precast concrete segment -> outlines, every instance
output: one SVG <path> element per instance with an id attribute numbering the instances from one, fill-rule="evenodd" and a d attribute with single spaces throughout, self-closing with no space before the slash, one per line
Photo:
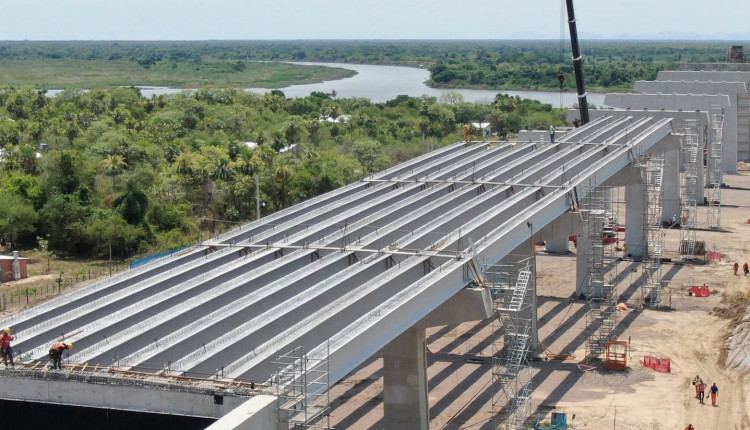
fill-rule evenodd
<path id="1" fill-rule="evenodd" d="M 400 295 L 394 297 L 387 303 L 363 316 L 333 337 L 326 343 L 309 352 L 310 357 L 328 357 L 329 375 L 331 380 L 338 380 L 379 349 L 413 325 L 464 286 L 466 282 L 465 261 L 453 259 L 436 268 L 416 283 L 404 289 Z M 578 175 L 575 180 L 570 181 L 568 190 L 553 190 L 542 197 L 538 204 L 530 206 L 486 236 L 475 242 L 476 258 L 482 261 L 495 262 L 525 241 L 532 235 L 529 225 L 543 227 L 572 206 L 569 190 L 573 188 L 584 190 L 589 183 L 596 186 L 636 159 L 669 133 L 669 121 L 659 121 L 652 128 L 652 133 L 641 136 L 631 143 L 609 153 L 608 157 L 604 158 L 590 166 L 585 174 Z"/>
<path id="2" fill-rule="evenodd" d="M 356 182 L 312 198 L 290 207 L 265 216 L 261 219 L 224 233 L 212 239 L 213 242 L 230 243 L 238 243 L 244 240 L 248 240 L 257 235 L 275 229 L 277 225 L 283 224 L 295 217 L 340 200 L 345 200 L 362 191 L 363 183 Z M 377 177 L 389 177 L 413 170 L 417 166 L 445 157 L 455 157 L 463 152 L 468 145 L 459 142 L 415 158 L 376 174 Z"/>
<path id="3" fill-rule="evenodd" d="M 160 340 L 159 344 L 162 345 L 164 343 L 163 340 Z M 147 336 L 146 337 L 150 338 L 153 336 Z M 111 339 L 108 340 L 111 341 Z M 210 337 L 209 338 L 210 340 Z"/>
<path id="4" fill-rule="evenodd" d="M 635 81 L 633 89 L 637 92 L 651 94 L 657 93 L 670 94 L 701 94 L 728 95 L 732 104 L 736 106 L 737 136 L 737 152 L 739 161 L 748 161 L 750 157 L 750 96 L 748 92 L 748 84 L 744 82 L 696 81 Z M 750 79 L 750 76 L 744 79 Z"/>
<path id="5" fill-rule="evenodd" d="M 622 135 L 624 126 L 632 122 L 632 118 L 626 117 L 619 117 L 611 120 L 604 126 L 595 129 L 585 136 L 584 142 L 597 143 L 602 143 L 607 142 L 609 138 L 615 135 Z M 561 140 L 564 142 L 571 142 L 582 141 L 580 140 L 573 140 L 573 136 L 567 136 Z"/>
<path id="6" fill-rule="evenodd" d="M 185 338 L 181 340 L 164 339 L 165 346 L 154 351 L 148 360 L 152 362 L 167 363 L 170 359 L 173 363 L 171 367 L 176 371 L 188 369 L 197 357 L 203 360 L 215 353 L 229 354 L 228 344 L 242 341 L 243 348 L 254 347 L 272 335 L 275 331 L 282 330 L 285 324 L 292 324 L 316 308 L 308 303 L 326 304 L 353 288 L 348 276 L 338 276 L 338 279 L 323 279 L 316 284 L 307 276 L 304 283 L 299 283 L 296 294 L 289 294 L 284 287 L 284 296 L 292 296 L 285 301 L 278 298 L 266 301 L 265 306 L 254 306 L 252 310 L 231 316 L 223 315 L 220 321 L 214 321 L 211 327 L 199 327 L 191 334 L 185 331 Z M 320 273 L 327 269 L 336 268 L 321 263 Z M 230 362 L 217 359 L 220 367 Z M 218 367 L 214 367 L 204 373 L 213 374 Z M 357 278 L 358 282 L 373 274 L 368 272 L 367 276 Z M 335 261 L 335 254 L 326 259 Z M 210 335 L 205 334 L 207 330 L 214 330 Z M 329 271 L 328 275 L 339 272 Z M 356 272 L 352 271 L 351 276 L 356 276 Z M 269 288 L 264 286 L 261 291 Z M 235 321 L 230 320 L 236 315 Z"/>
<path id="7" fill-rule="evenodd" d="M 508 203 L 501 212 L 495 214 L 494 218 L 486 220 L 478 225 L 474 225 L 469 221 L 478 219 L 476 214 L 469 215 L 465 213 L 468 208 L 461 207 L 459 212 L 451 215 L 450 219 L 445 218 L 441 219 L 442 224 L 441 229 L 452 230 L 451 234 L 445 242 L 439 245 L 443 248 L 453 248 L 454 243 L 458 244 L 461 240 L 461 229 L 456 230 L 455 225 L 461 226 L 465 229 L 467 237 L 481 237 L 486 230 L 514 218 L 519 212 L 533 204 L 538 197 L 536 188 L 532 190 L 524 190 L 512 196 L 509 200 L 515 200 L 513 204 Z M 568 150 L 571 160 L 575 161 L 574 165 L 580 165 L 579 172 L 583 170 L 590 165 L 588 158 L 599 158 L 603 156 L 604 152 L 596 148 L 572 147 Z M 423 248 L 418 244 L 420 237 L 424 238 L 423 233 L 415 230 L 414 237 L 408 236 L 403 239 L 404 243 L 396 243 L 397 247 L 418 249 Z M 472 202 L 473 207 L 480 208 L 487 214 L 489 205 L 481 201 L 492 196 L 492 192 L 487 192 L 480 201 Z M 543 166 L 536 166 L 527 174 L 531 175 L 538 171 L 548 170 L 543 168 L 546 163 L 542 163 Z M 459 220 L 454 226 L 446 228 L 446 223 L 452 220 Z M 567 171 L 572 175 L 576 175 L 576 169 L 569 166 Z M 435 230 L 435 226 L 427 226 L 422 230 L 427 232 Z M 305 344 L 308 340 L 316 338 L 309 332 L 305 337 Z M 589 149 L 584 157 L 577 156 L 583 149 Z M 549 180 L 556 180 L 552 175 L 547 175 Z M 240 377 L 252 377 L 252 374 L 244 374 Z M 231 365 L 224 370 L 233 371 Z M 420 264 L 416 263 L 412 268 L 418 268 Z M 493 201 L 494 206 L 501 201 Z M 462 224 L 461 220 L 469 220 Z M 466 284 L 471 279 L 465 279 Z M 502 190 L 499 186 L 496 190 Z"/>
<path id="8" fill-rule="evenodd" d="M 542 167 L 543 167 L 543 166 L 542 165 Z M 543 170 L 543 169 L 542 168 L 542 170 Z"/>
<path id="9" fill-rule="evenodd" d="M 456 146 L 451 164 L 441 157 L 425 159 L 426 168 L 414 163 L 400 177 L 410 179 L 450 179 L 446 184 L 386 185 L 380 199 L 366 198 L 378 188 L 365 182 L 359 182 L 356 191 L 340 198 L 347 199 L 358 193 L 359 204 L 311 227 L 295 232 L 291 221 L 286 228 L 274 224 L 272 236 L 284 239 L 256 252 L 230 246 L 196 260 L 207 263 L 200 270 L 209 271 L 223 266 L 226 273 L 183 291 L 179 289 L 180 283 L 191 283 L 177 274 L 160 282 L 160 288 L 152 290 L 154 306 L 146 304 L 150 296 L 137 296 L 130 304 L 120 299 L 110 315 L 78 325 L 92 330 L 91 334 L 80 333 L 76 338 L 76 354 L 100 364 L 111 364 L 112 359 L 128 357 L 145 348 L 160 346 L 131 361 L 140 368 L 161 367 L 169 362 L 181 364 L 171 369 L 196 374 L 213 374 L 223 366 L 229 375 L 266 379 L 279 367 L 273 363 L 276 352 L 300 343 L 306 353 L 354 324 L 359 317 L 384 306 L 394 297 L 401 297 L 433 272 L 447 269 L 449 261 L 469 259 L 468 237 L 476 243 L 487 239 L 498 225 L 505 225 L 557 192 L 570 189 L 569 184 L 620 151 L 619 142 L 628 139 L 632 157 L 648 136 L 646 121 L 639 125 L 609 118 L 588 125 L 585 132 L 570 133 L 576 140 L 542 147 L 521 143 L 495 147 L 477 145 L 474 151 L 465 150 L 465 145 Z M 277 306 L 285 311 L 291 298 L 299 296 L 300 306 L 286 318 L 257 319 L 254 326 L 245 324 Z M 452 180 L 474 180 L 479 179 L 515 180 L 527 185 L 461 184 Z M 293 242 L 338 246 L 340 250 L 289 248 Z M 428 249 L 451 251 L 453 256 L 430 254 Z M 607 142 L 598 144 L 579 139 L 587 135 Z M 128 338 L 127 324 L 139 329 Z M 463 286 L 472 280 L 467 273 L 462 272 Z M 651 133 L 661 133 L 661 125 L 651 125 Z M 363 287 L 377 275 L 383 275 L 376 283 Z M 113 342 L 109 348 L 103 338 L 107 333 Z M 171 302 L 167 293 L 181 291 Z M 316 237 L 323 231 L 327 232 L 322 241 Z M 573 192 L 565 195 L 573 205 Z M 333 208 L 337 199 L 325 200 Z M 303 212 L 289 219 L 303 219 Z M 299 281 L 286 276 L 299 274 Z M 317 293 L 330 283 L 331 289 Z M 345 296 L 355 290 L 358 296 Z M 340 228 L 342 218 L 347 228 Z M 321 308 L 336 303 L 335 308 Z M 578 189 L 581 199 L 585 191 Z"/>
<path id="10" fill-rule="evenodd" d="M 274 225 L 272 229 L 268 230 L 261 234 L 248 237 L 248 242 L 252 243 L 275 242 L 286 240 L 288 236 L 304 232 L 312 236 L 312 230 L 326 223 L 332 228 L 338 228 L 333 219 L 336 215 L 346 214 L 350 216 L 355 214 L 363 208 L 374 207 L 378 205 L 383 197 L 391 192 L 391 187 L 386 184 L 381 184 L 371 188 L 362 184 L 357 191 L 328 205 L 320 205 L 316 208 L 312 208 L 298 216 L 285 218 L 285 222 Z M 423 175 L 429 176 L 430 172 L 439 172 L 441 168 L 456 158 L 454 153 L 444 157 L 432 160 L 426 166 L 416 166 L 408 172 L 407 177 Z M 479 148 L 463 148 L 460 154 L 467 155 L 478 152 Z M 235 236 L 231 240 L 241 245 L 245 239 Z"/>
<path id="11" fill-rule="evenodd" d="M 92 285 L 91 287 L 62 295 L 27 310 L 18 313 L 2 320 L 0 325 L 13 327 L 15 332 L 21 331 L 36 324 L 40 321 L 45 321 L 50 315 L 68 311 L 88 302 L 125 287 L 129 287 L 134 283 L 143 281 L 157 276 L 162 273 L 170 271 L 182 265 L 203 258 L 201 251 L 193 249 L 174 257 L 158 260 L 149 266 L 143 266 L 117 274 L 110 278 Z"/>
<path id="12" fill-rule="evenodd" d="M 53 372 L 40 379 L 38 375 L 28 375 L 22 371 L 6 371 L 2 372 L 2 384 L 0 384 L 0 396 L 4 399 L 86 407 L 131 411 L 213 418 L 219 418 L 246 401 L 248 397 L 239 397 L 222 391 L 222 404 L 217 404 L 214 399 L 214 390 L 199 393 L 145 381 L 139 385 L 135 383 L 129 385 L 118 383 L 117 379 L 107 375 L 80 376 L 68 373 Z M 96 381 L 90 384 L 86 379 Z"/>
<path id="13" fill-rule="evenodd" d="M 176 364 L 176 368 L 187 368 L 192 364 L 191 372 L 199 373 L 215 371 L 216 365 L 224 367 L 225 374 L 234 377 L 238 376 L 234 367 L 241 366 L 251 368 L 252 372 L 241 377 L 256 380 L 267 380 L 278 366 L 271 362 L 278 351 L 284 351 L 292 345 L 307 350 L 349 323 L 361 314 L 399 291 L 404 286 L 398 279 L 416 279 L 424 273 L 424 267 L 405 267 L 401 261 L 389 263 L 393 256 L 373 256 L 372 260 L 366 259 L 354 264 L 344 273 L 338 274 L 311 288 L 310 294 L 291 300 L 283 306 L 285 313 L 280 321 L 281 325 L 273 327 L 261 327 L 251 344 L 264 343 L 247 354 L 247 348 L 238 342 L 253 333 L 235 333 L 224 336 L 207 346 L 207 352 L 215 354 L 219 351 L 221 355 L 214 360 L 196 355 Z M 232 361 L 220 362 L 221 358 L 232 358 Z M 437 258 L 437 263 L 447 258 Z M 275 331 L 283 327 L 282 333 Z"/>
<path id="14" fill-rule="evenodd" d="M 204 430 L 272 430 L 281 429 L 277 425 L 279 410 L 279 400 L 276 396 L 268 395 L 261 395 L 253 397 L 234 409 Z M 288 430 L 288 422 L 286 427 Z"/>
<path id="15" fill-rule="evenodd" d="M 176 268 L 159 276 L 149 278 L 125 289 L 120 289 L 69 311 L 53 316 L 45 321 L 45 325 L 36 325 L 19 333 L 21 340 L 15 346 L 28 348 L 30 342 L 38 341 L 37 337 L 42 338 L 44 343 L 53 341 L 56 337 L 69 332 L 66 324 L 80 318 L 89 313 L 94 312 L 98 313 L 104 310 L 103 318 L 95 318 L 92 323 L 83 326 L 75 324 L 75 332 L 83 332 L 83 335 L 73 335 L 76 340 L 91 334 L 91 330 L 105 324 L 110 327 L 114 315 L 106 312 L 113 309 L 118 313 L 132 314 L 143 308 L 155 304 L 159 301 L 188 290 L 198 283 L 207 281 L 215 276 L 229 272 L 238 264 L 237 260 L 232 260 L 223 265 L 206 272 L 201 273 L 194 269 L 185 273 L 185 268 Z M 160 282 L 177 274 L 182 275 L 177 279 L 186 280 L 164 289 Z M 68 335 L 65 339 L 72 342 L 73 338 Z M 199 276 L 193 277 L 189 276 L 197 272 Z M 42 350 L 42 355 L 46 355 L 46 350 Z"/>
<path id="16" fill-rule="evenodd" d="M 609 106 L 634 109 L 695 110 L 701 110 L 711 113 L 716 107 L 720 107 L 724 116 L 723 129 L 722 158 L 722 168 L 724 172 L 732 174 L 737 172 L 737 105 L 726 95 L 658 94 L 610 94 L 605 94 L 605 104 Z"/>
<path id="17" fill-rule="evenodd" d="M 244 265 L 235 266 L 230 270 L 220 270 L 226 267 L 224 262 L 239 258 L 233 253 L 224 253 L 218 252 L 218 259 L 206 260 L 202 266 L 192 265 L 183 272 L 178 272 L 170 277 L 160 276 L 158 283 L 152 283 L 147 279 L 145 289 L 135 288 L 131 294 L 119 295 L 108 300 L 104 299 L 103 303 L 89 303 L 79 308 L 69 312 L 61 322 L 59 316 L 51 319 L 56 324 L 42 324 L 30 330 L 35 335 L 26 337 L 25 332 L 20 333 L 22 340 L 17 343 L 18 350 L 30 350 L 34 353 L 43 356 L 46 347 L 58 340 L 67 333 L 79 331 L 81 327 L 91 324 L 110 315 L 119 309 L 133 305 L 143 300 L 153 299 L 153 296 L 182 283 L 198 278 L 200 282 L 182 292 L 177 296 L 170 298 L 162 305 L 158 304 L 146 310 L 155 313 L 171 305 L 177 305 L 181 301 L 209 288 L 214 283 L 220 283 L 251 270 L 252 266 Z M 266 256 L 265 261 L 261 259 L 257 262 L 259 266 L 272 260 L 273 256 Z M 201 268 L 207 272 L 201 276 Z M 123 293 L 128 293 L 130 289 L 124 289 Z M 85 341 L 79 347 L 86 347 Z M 34 333 L 37 328 L 42 332 Z M 82 333 L 86 335 L 95 333 Z"/>
<path id="18" fill-rule="evenodd" d="M 260 250 L 256 255 L 248 254 L 240 263 L 258 267 L 243 275 L 231 279 L 190 298 L 181 296 L 176 293 L 170 298 L 171 307 L 160 307 L 141 320 L 133 320 L 121 327 L 113 323 L 108 326 L 110 334 L 97 343 L 87 347 L 85 343 L 88 332 L 85 327 L 80 339 L 74 338 L 73 342 L 84 347 L 83 351 L 73 355 L 74 360 L 82 362 L 107 362 L 120 359 L 125 360 L 126 351 L 131 350 L 139 344 L 159 349 L 165 348 L 168 344 L 167 336 L 172 337 L 186 330 L 195 335 L 213 319 L 219 320 L 221 316 L 228 317 L 241 309 L 245 309 L 257 303 L 261 307 L 268 306 L 266 298 L 279 291 L 266 286 L 282 281 L 284 286 L 292 284 L 289 277 L 299 276 L 300 271 L 309 270 L 310 254 L 315 251 L 296 252 L 262 264 L 255 264 L 259 255 L 272 253 L 272 250 Z M 285 276 L 279 280 L 266 275 L 276 270 L 275 276 Z M 301 291 L 293 290 L 287 295 L 292 295 Z M 128 347 L 117 348 L 128 341 Z M 283 273 L 278 271 L 279 264 L 284 269 Z M 156 327 L 164 325 L 161 330 Z M 201 316 L 196 321 L 196 315 Z M 102 352 L 107 355 L 99 356 Z"/>

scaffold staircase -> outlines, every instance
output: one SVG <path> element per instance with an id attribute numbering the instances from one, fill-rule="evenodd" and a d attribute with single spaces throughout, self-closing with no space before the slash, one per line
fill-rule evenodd
<path id="1" fill-rule="evenodd" d="M 708 149 L 707 164 L 707 182 L 708 194 L 707 198 L 708 212 L 708 224 L 709 228 L 719 229 L 720 225 L 721 199 L 721 187 L 723 183 L 722 155 L 723 131 L 724 116 L 722 107 L 712 107 L 711 112 L 711 126 L 712 134 Z"/>
<path id="2" fill-rule="evenodd" d="M 646 199 L 644 226 L 647 245 L 645 251 L 643 262 L 644 283 L 642 287 L 642 298 L 645 306 L 656 307 L 661 306 L 661 263 L 663 246 L 662 225 L 662 194 L 663 158 L 658 156 L 650 156 L 642 163 L 645 183 L 645 201 Z"/>
<path id="3" fill-rule="evenodd" d="M 612 199 L 612 188 L 598 188 L 589 192 L 585 201 L 586 205 L 582 213 L 584 229 L 590 244 L 590 252 L 586 255 L 588 270 L 588 283 L 585 294 L 587 300 L 586 315 L 586 325 L 588 333 L 586 344 L 586 359 L 595 359 L 600 358 L 606 353 L 607 343 L 612 337 L 616 322 L 616 306 L 617 294 L 615 285 L 613 281 L 617 272 L 617 257 L 615 248 L 619 241 L 618 235 L 619 229 L 616 211 L 613 210 Z"/>
<path id="4" fill-rule="evenodd" d="M 332 430 L 329 424 L 330 401 L 329 394 L 329 366 L 328 357 L 311 357 L 306 354 L 300 354 L 300 347 L 294 347 L 290 352 L 280 355 L 276 362 L 280 369 L 274 376 L 273 380 L 276 387 L 276 394 L 279 399 L 279 420 L 283 417 L 284 421 L 280 421 L 279 425 L 295 430 L 302 429 L 317 429 Z"/>
<path id="5" fill-rule="evenodd" d="M 697 204 L 696 196 L 703 190 L 698 190 L 698 179 L 699 171 L 702 172 L 702 161 L 699 169 L 699 152 L 698 125 L 697 120 L 686 120 L 682 136 L 682 149 L 684 156 L 684 171 L 681 192 L 680 242 L 680 253 L 685 260 L 694 260 L 696 250 Z"/>
<path id="6" fill-rule="evenodd" d="M 525 423 L 529 415 L 532 388 L 531 379 L 531 368 L 528 358 L 531 351 L 531 342 L 534 337 L 532 331 L 534 326 L 530 317 L 531 297 L 530 287 L 533 280 L 533 266 L 528 258 L 514 265 L 496 265 L 486 271 L 488 284 L 492 291 L 496 318 L 493 324 L 494 334 L 492 371 L 493 383 L 493 397 L 492 401 L 494 429 L 521 430 L 526 428 Z M 504 346 L 505 354 L 501 355 Z"/>

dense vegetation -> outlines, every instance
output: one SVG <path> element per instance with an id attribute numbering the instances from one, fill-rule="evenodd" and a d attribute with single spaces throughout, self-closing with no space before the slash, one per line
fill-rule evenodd
<path id="1" fill-rule="evenodd" d="M 304 99 L 288 99 L 278 90 L 261 96 L 230 88 L 251 87 L 250 74 L 262 66 L 250 60 L 313 60 L 423 65 L 432 71 L 432 84 L 451 87 L 556 88 L 558 73 L 570 74 L 566 48 L 553 42 L 503 41 L 445 42 L 389 41 L 291 41 L 287 42 L 0 42 L 0 119 L 0 244 L 14 248 L 35 247 L 67 256 L 116 256 L 124 259 L 135 254 L 178 247 L 199 240 L 203 230 L 207 233 L 255 218 L 255 185 L 258 180 L 265 214 L 335 188 L 434 148 L 461 139 L 462 124 L 487 121 L 503 136 L 524 127 L 539 128 L 562 123 L 562 113 L 547 104 L 500 95 L 488 106 L 465 103 L 459 94 L 450 92 L 439 100 L 402 96 L 383 104 L 364 99 L 337 99 L 334 94 L 315 93 Z M 685 61 L 722 61 L 726 46 L 710 44 L 588 42 L 583 44 L 589 88 L 628 88 L 635 79 L 652 79 L 657 71 Z M 117 87 L 125 78 L 129 85 L 147 83 L 203 89 L 170 97 L 145 98 L 133 87 Z M 52 99 L 44 95 L 52 80 L 61 78 L 68 89 Z M 302 76 L 278 77 L 287 69 L 275 68 L 269 72 L 269 86 L 284 79 L 297 82 Z M 87 73 L 101 80 L 85 81 L 80 77 Z M 160 81 L 142 80 L 156 75 Z"/>
<path id="2" fill-rule="evenodd" d="M 49 88 L 92 87 L 104 85 L 162 85 L 183 88 L 195 88 L 205 86 L 279 88 L 290 81 L 269 79 L 256 81 L 253 75 L 260 67 L 255 61 L 311 61 L 409 65 L 427 67 L 431 72 L 430 85 L 457 88 L 527 89 L 559 89 L 558 74 L 566 74 L 569 78 L 565 85 L 567 89 L 574 89 L 570 44 L 550 41 L 221 41 L 185 42 L 0 42 L 0 76 L 5 84 L 19 85 L 26 84 Z M 726 42 L 585 41 L 581 43 L 587 87 L 591 90 L 629 90 L 635 80 L 654 79 L 658 70 L 673 69 L 678 63 L 724 61 L 728 47 Z M 65 76 L 81 77 L 86 72 L 86 83 L 64 80 Z M 110 77 L 113 69 L 127 71 L 127 82 L 117 73 Z"/>
<path id="3" fill-rule="evenodd" d="M 500 89 L 559 89 L 558 75 L 563 74 L 568 77 L 564 87 L 575 90 L 570 47 L 553 41 L 521 42 L 504 41 L 500 42 L 479 42 L 446 52 L 438 57 L 438 61 L 430 66 L 432 84 L 437 86 L 466 88 L 481 87 Z M 674 70 L 679 63 L 710 62 L 724 62 L 728 46 L 724 43 L 693 42 L 605 41 L 585 41 L 580 44 L 584 60 L 584 76 L 587 89 L 595 91 L 629 91 L 636 80 L 654 80 L 659 70 Z"/>
<path id="4" fill-rule="evenodd" d="M 472 121 L 490 121 L 502 134 L 517 131 L 522 124 L 539 127 L 562 123 L 562 113 L 542 103 L 499 95 L 489 107 L 463 102 L 457 93 L 440 100 L 402 96 L 381 105 L 365 99 L 337 99 L 330 94 L 316 93 L 304 99 L 288 99 L 278 90 L 262 96 L 234 89 L 204 90 L 167 97 L 143 98 L 136 88 L 84 91 L 68 90 L 51 99 L 32 87 L 0 89 L 0 230 L 0 242 L 15 249 L 36 247 L 67 256 L 106 257 L 110 251 L 117 258 L 194 243 L 203 231 L 232 225 L 255 218 L 255 177 L 259 181 L 263 215 L 343 185 L 438 146 L 459 141 L 462 124 Z M 341 119 L 343 114 L 350 115 L 345 122 L 320 121 L 320 117 Z"/>

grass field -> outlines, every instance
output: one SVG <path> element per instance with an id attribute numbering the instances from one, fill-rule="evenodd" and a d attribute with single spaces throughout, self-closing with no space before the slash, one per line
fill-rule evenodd
<path id="1" fill-rule="evenodd" d="M 5 85 L 18 86 L 29 85 L 39 88 L 54 89 L 83 88 L 87 89 L 123 86 L 161 86 L 177 88 L 203 88 L 207 87 L 240 88 L 260 87 L 265 88 L 279 88 L 294 84 L 312 83 L 352 76 L 355 72 L 340 68 L 316 66 L 306 66 L 274 62 L 229 61 L 211 59 L 203 60 L 162 61 L 146 66 L 130 60 L 27 59 L 26 59 L 0 59 L 0 82 Z"/>

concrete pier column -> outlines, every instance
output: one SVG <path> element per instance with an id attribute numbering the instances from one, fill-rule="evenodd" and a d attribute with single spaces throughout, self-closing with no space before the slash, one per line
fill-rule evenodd
<path id="1" fill-rule="evenodd" d="M 590 238 L 586 235 L 578 235 L 576 243 L 576 280 L 575 293 L 577 297 L 586 293 L 589 281 L 589 269 L 588 258 L 591 254 L 592 244 Z"/>
<path id="2" fill-rule="evenodd" d="M 559 237 L 561 238 L 547 239 L 545 242 L 547 252 L 552 253 L 565 253 L 569 252 L 569 237 Z"/>
<path id="3" fill-rule="evenodd" d="M 675 149 L 664 153 L 664 161 L 662 187 L 662 222 L 670 222 L 675 215 L 678 221 L 681 213 L 680 202 L 680 174 L 679 170 L 680 158 L 678 149 Z"/>
<path id="4" fill-rule="evenodd" d="M 427 377 L 427 368 L 425 352 L 426 347 L 425 328 L 411 328 L 394 339 L 383 349 L 384 401 L 384 409 L 383 428 L 397 430 L 429 430 L 429 411 Z"/>
<path id="5" fill-rule="evenodd" d="M 519 318 L 524 319 L 529 319 L 531 322 L 529 357 L 534 356 L 538 354 L 539 349 L 538 326 L 537 294 L 536 283 L 536 269 L 535 248 L 531 242 L 525 242 L 517 247 L 509 254 L 502 259 L 502 264 L 511 266 L 517 269 L 521 268 L 520 262 L 525 259 L 530 257 L 530 261 L 532 265 L 532 276 L 529 281 L 527 293 L 527 297 L 524 301 L 524 305 L 519 313 Z M 534 242 L 538 241 L 538 235 L 534 234 Z"/>
<path id="6" fill-rule="evenodd" d="M 704 199 L 705 191 L 704 189 L 706 181 L 706 175 L 702 159 L 699 158 L 703 155 L 699 155 L 698 168 L 697 183 L 696 181 L 695 199 L 698 206 L 704 204 Z M 703 150 L 698 150 L 701 152 Z"/>
<path id="7" fill-rule="evenodd" d="M 645 214 L 646 196 L 645 192 L 646 188 L 645 184 L 633 184 L 626 187 L 625 195 L 626 201 L 626 226 L 625 237 L 626 255 L 631 255 L 634 257 L 643 257 L 646 249 L 645 226 Z"/>

